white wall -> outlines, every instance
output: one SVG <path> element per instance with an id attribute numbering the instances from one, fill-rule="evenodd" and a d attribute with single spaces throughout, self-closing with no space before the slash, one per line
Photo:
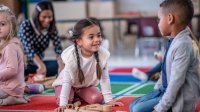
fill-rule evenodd
<path id="1" fill-rule="evenodd" d="M 159 4 L 164 0 L 118 0 L 118 7 L 116 7 L 120 9 L 116 9 L 120 12 L 119 13 L 130 11 L 145 11 L 145 12 L 147 11 L 154 12 L 158 10 L 159 6 Z"/>
<path id="2" fill-rule="evenodd" d="M 53 2 L 54 9 L 55 13 L 55 16 L 56 20 L 74 19 L 81 19 L 86 17 L 85 1 L 73 2 L 64 2 L 56 1 L 58 2 Z M 29 5 L 29 13 L 30 15 L 28 16 L 31 16 L 32 12 L 35 7 L 36 3 L 32 3 L 30 4 Z"/>

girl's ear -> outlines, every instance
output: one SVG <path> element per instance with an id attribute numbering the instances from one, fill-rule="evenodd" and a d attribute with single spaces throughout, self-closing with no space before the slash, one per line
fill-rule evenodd
<path id="1" fill-rule="evenodd" d="M 173 14 L 169 13 L 168 16 L 168 24 L 170 24 L 174 23 L 174 21 L 175 19 Z"/>
<path id="2" fill-rule="evenodd" d="M 82 46 L 82 42 L 81 39 L 77 39 L 75 40 L 77 44 L 77 45 L 81 47 Z"/>

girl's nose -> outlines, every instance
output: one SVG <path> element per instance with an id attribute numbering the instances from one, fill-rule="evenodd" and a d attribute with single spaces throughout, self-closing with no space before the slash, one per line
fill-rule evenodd
<path id="1" fill-rule="evenodd" d="M 95 40 L 96 42 L 100 42 L 102 39 L 98 37 L 96 37 Z"/>
<path id="2" fill-rule="evenodd" d="M 44 20 L 46 21 L 44 22 L 49 24 L 51 21 L 51 19 L 47 18 Z"/>

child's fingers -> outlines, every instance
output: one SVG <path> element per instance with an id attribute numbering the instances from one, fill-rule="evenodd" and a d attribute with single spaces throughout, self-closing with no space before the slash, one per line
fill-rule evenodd
<path id="1" fill-rule="evenodd" d="M 63 106 L 64 107 L 59 107 L 54 110 L 57 112 L 65 112 L 63 111 L 67 108 Z"/>

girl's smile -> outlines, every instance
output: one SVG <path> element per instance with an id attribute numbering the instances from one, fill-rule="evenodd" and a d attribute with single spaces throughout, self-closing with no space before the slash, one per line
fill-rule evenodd
<path id="1" fill-rule="evenodd" d="M 95 25 L 91 25 L 93 26 L 89 26 L 83 29 L 83 33 L 84 31 L 82 38 L 78 39 L 77 40 L 77 44 L 81 47 L 82 53 L 83 56 L 88 57 L 92 56 L 93 53 L 98 51 L 100 46 L 101 46 L 102 39 L 99 27 Z"/>

